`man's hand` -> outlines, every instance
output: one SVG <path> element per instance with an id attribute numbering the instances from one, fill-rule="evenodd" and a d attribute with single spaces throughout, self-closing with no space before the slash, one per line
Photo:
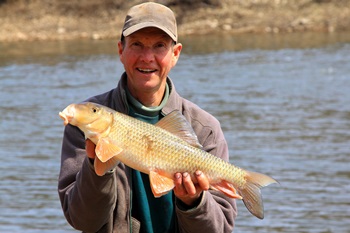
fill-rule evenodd
<path id="1" fill-rule="evenodd" d="M 200 171 L 196 171 L 194 174 L 194 178 L 197 180 L 192 181 L 190 174 L 186 172 L 181 174 L 182 173 L 176 173 L 174 176 L 175 185 L 174 192 L 175 196 L 188 206 L 193 206 L 201 195 L 202 192 L 209 189 L 209 181 L 207 177 Z"/>
<path id="2" fill-rule="evenodd" d="M 93 159 L 91 160 L 95 159 L 96 155 L 95 153 L 95 149 L 96 145 L 89 139 L 86 139 L 86 151 L 88 158 Z"/>

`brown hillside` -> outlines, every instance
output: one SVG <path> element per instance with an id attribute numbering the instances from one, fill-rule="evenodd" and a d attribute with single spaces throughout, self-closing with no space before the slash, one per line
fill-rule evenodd
<path id="1" fill-rule="evenodd" d="M 344 31 L 350 29 L 350 0 L 201 0 L 159 0 L 159 2 L 172 8 L 176 14 L 178 21 L 180 34 L 203 34 L 216 32 L 221 33 L 274 33 L 304 31 Z M 118 38 L 125 15 L 130 6 L 144 1 L 136 0 L 106 0 L 102 1 L 86 0 L 82 1 L 78 0 L 63 1 L 57 0 L 44 1 L 40 0 L 0 0 L 0 41 L 27 40 L 47 40 L 83 38 L 99 39 L 104 38 Z"/>

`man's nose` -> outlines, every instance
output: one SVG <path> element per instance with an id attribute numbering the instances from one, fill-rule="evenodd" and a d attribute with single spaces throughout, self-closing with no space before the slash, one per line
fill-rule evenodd
<path id="1" fill-rule="evenodd" d="M 141 54 L 141 56 L 142 61 L 143 61 L 148 63 L 153 61 L 154 59 L 154 50 L 153 52 L 152 48 L 146 47 L 145 46 Z"/>

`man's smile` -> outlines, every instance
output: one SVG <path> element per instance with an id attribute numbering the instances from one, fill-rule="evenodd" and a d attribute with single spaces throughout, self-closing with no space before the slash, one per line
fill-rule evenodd
<path id="1" fill-rule="evenodd" d="M 138 71 L 142 73 L 152 73 L 158 71 L 156 69 L 142 68 L 137 68 Z"/>

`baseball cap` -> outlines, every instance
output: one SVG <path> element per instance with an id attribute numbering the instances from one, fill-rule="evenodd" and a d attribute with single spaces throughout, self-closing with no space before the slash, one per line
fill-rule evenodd
<path id="1" fill-rule="evenodd" d="M 161 4 L 152 2 L 143 3 L 138 5 L 133 6 L 128 12 L 125 20 L 122 32 L 122 36 L 126 37 L 135 32 L 141 29 L 148 27 L 155 27 L 160 29 L 170 36 L 177 43 L 177 28 L 176 19 L 174 14 L 172 10 L 165 6 Z"/>

